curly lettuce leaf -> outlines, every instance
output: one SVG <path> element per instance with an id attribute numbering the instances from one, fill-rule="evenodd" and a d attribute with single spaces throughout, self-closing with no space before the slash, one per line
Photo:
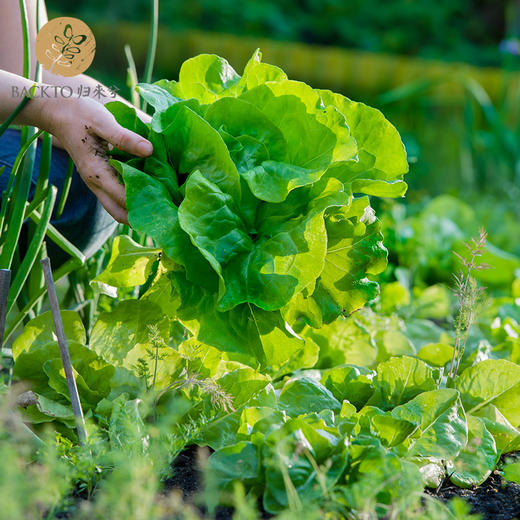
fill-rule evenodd
<path id="1" fill-rule="evenodd" d="M 301 82 L 289 80 L 281 69 L 261 62 L 261 55 L 257 50 L 240 76 L 224 59 L 214 55 L 200 55 L 183 63 L 178 81 L 162 80 L 152 85 L 139 84 L 139 93 L 155 110 L 151 124 L 140 123 L 131 108 L 114 105 L 110 108 L 119 122 L 150 138 L 155 148 L 152 156 L 143 160 L 121 155 L 111 161 L 125 182 L 130 223 L 134 228 L 151 236 L 167 257 L 168 280 L 173 290 L 167 314 L 176 317 L 203 341 L 224 350 L 247 353 L 274 372 L 289 370 L 298 360 L 305 366 L 318 359 L 312 339 L 298 337 L 290 328 L 301 321 L 316 328 L 334 321 L 339 315 L 352 313 L 377 295 L 379 286 L 368 278 L 381 272 L 386 266 L 387 250 L 383 247 L 380 226 L 367 198 L 352 199 L 353 192 L 388 197 L 402 196 L 406 187 L 402 179 L 407 170 L 406 154 L 398 133 L 379 111 L 328 91 L 316 90 Z"/>

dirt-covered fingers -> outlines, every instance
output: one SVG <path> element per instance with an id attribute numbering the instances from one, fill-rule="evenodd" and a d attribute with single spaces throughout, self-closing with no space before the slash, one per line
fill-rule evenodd
<path id="1" fill-rule="evenodd" d="M 146 157 L 152 154 L 153 150 L 153 146 L 150 142 L 139 135 L 119 125 L 111 115 L 96 122 L 91 131 L 115 147 L 130 154 L 142 157 Z"/>

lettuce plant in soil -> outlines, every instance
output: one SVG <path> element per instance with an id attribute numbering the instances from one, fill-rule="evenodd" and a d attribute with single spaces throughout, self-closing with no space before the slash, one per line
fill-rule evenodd
<path id="1" fill-rule="evenodd" d="M 223 58 L 213 55 L 200 55 L 183 63 L 178 80 L 139 85 L 139 93 L 155 110 L 151 124 L 142 123 L 132 108 L 117 102 L 106 105 L 120 123 L 149 139 L 154 145 L 153 156 L 140 160 L 117 152 L 110 163 L 119 171 L 126 188 L 129 220 L 133 228 L 150 236 L 165 255 L 154 285 L 164 276 L 172 288 L 167 310 L 200 340 L 223 350 L 251 356 L 272 372 L 313 365 L 318 347 L 294 332 L 303 323 L 317 328 L 357 309 L 377 295 L 377 284 L 368 278 L 385 269 L 387 253 L 382 243 L 381 228 L 367 196 L 402 197 L 407 187 L 402 179 L 408 168 L 404 147 L 397 131 L 379 111 L 329 91 L 313 89 L 304 83 L 289 80 L 280 68 L 262 63 L 257 50 L 240 77 Z"/>

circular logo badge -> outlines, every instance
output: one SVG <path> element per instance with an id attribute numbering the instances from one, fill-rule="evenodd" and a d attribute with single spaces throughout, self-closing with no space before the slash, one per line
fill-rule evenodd
<path id="1" fill-rule="evenodd" d="M 37 35 L 35 46 L 37 59 L 44 69 L 61 76 L 70 77 L 84 73 L 92 63 L 95 54 L 96 44 L 94 36 L 90 28 L 81 20 L 68 17 L 59 17 L 51 20 L 42 27 Z"/>

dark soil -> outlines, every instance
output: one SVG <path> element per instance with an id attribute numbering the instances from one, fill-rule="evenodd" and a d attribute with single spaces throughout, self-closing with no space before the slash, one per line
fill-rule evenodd
<path id="1" fill-rule="evenodd" d="M 203 476 L 199 466 L 199 453 L 206 451 L 206 457 L 209 453 L 208 448 L 202 449 L 196 446 L 187 446 L 176 458 L 171 465 L 173 473 L 171 477 L 164 481 L 164 485 L 165 491 L 176 489 L 182 490 L 183 498 L 199 509 L 202 513 L 206 513 L 205 509 L 201 504 L 197 502 L 197 493 L 202 489 L 203 483 Z M 217 520 L 231 520 L 233 517 L 234 509 L 230 507 L 218 506 L 213 516 Z M 258 505 L 262 520 L 272 519 L 272 515 L 264 511 L 262 505 L 261 500 L 259 500 Z"/>
<path id="2" fill-rule="evenodd" d="M 204 512 L 204 508 L 199 506 L 196 501 L 196 493 L 200 490 L 202 483 L 202 471 L 199 469 L 197 451 L 200 449 L 196 446 L 187 446 L 175 459 L 172 464 L 173 475 L 164 482 L 164 486 L 166 490 L 177 489 L 181 490 L 185 500 L 190 502 L 195 501 L 194 505 Z M 228 507 L 219 506 L 215 512 L 215 520 L 231 520 L 233 516 L 233 509 Z"/>
<path id="3" fill-rule="evenodd" d="M 451 484 L 447 479 L 438 490 L 426 489 L 426 493 L 445 502 L 456 496 L 463 498 L 472 508 L 471 513 L 480 514 L 483 520 L 509 520 L 520 519 L 520 485 L 504 480 L 496 470 L 483 484 L 473 489 L 463 489 Z M 202 475 L 197 462 L 197 446 L 189 446 L 178 456 L 172 464 L 173 476 L 165 481 L 165 490 L 180 489 L 186 501 L 194 500 L 197 507 L 196 496 L 202 484 Z M 232 519 L 233 509 L 226 507 L 218 507 L 215 518 L 219 520 L 227 520 Z M 268 514 L 264 513 L 264 518 L 270 518 Z M 517 452 L 516 456 L 520 457 L 520 453 Z M 201 513 L 204 508 L 200 507 Z M 506 457 L 510 458 L 512 453 Z"/>
<path id="4" fill-rule="evenodd" d="M 471 513 L 476 514 L 480 514 L 483 520 L 511 520 L 520 518 L 520 485 L 506 481 L 495 470 L 483 484 L 473 489 L 463 489 L 456 486 L 447 481 L 437 490 L 426 489 L 426 493 L 443 501 L 447 501 L 456 496 L 463 498 L 472 508 Z"/>

